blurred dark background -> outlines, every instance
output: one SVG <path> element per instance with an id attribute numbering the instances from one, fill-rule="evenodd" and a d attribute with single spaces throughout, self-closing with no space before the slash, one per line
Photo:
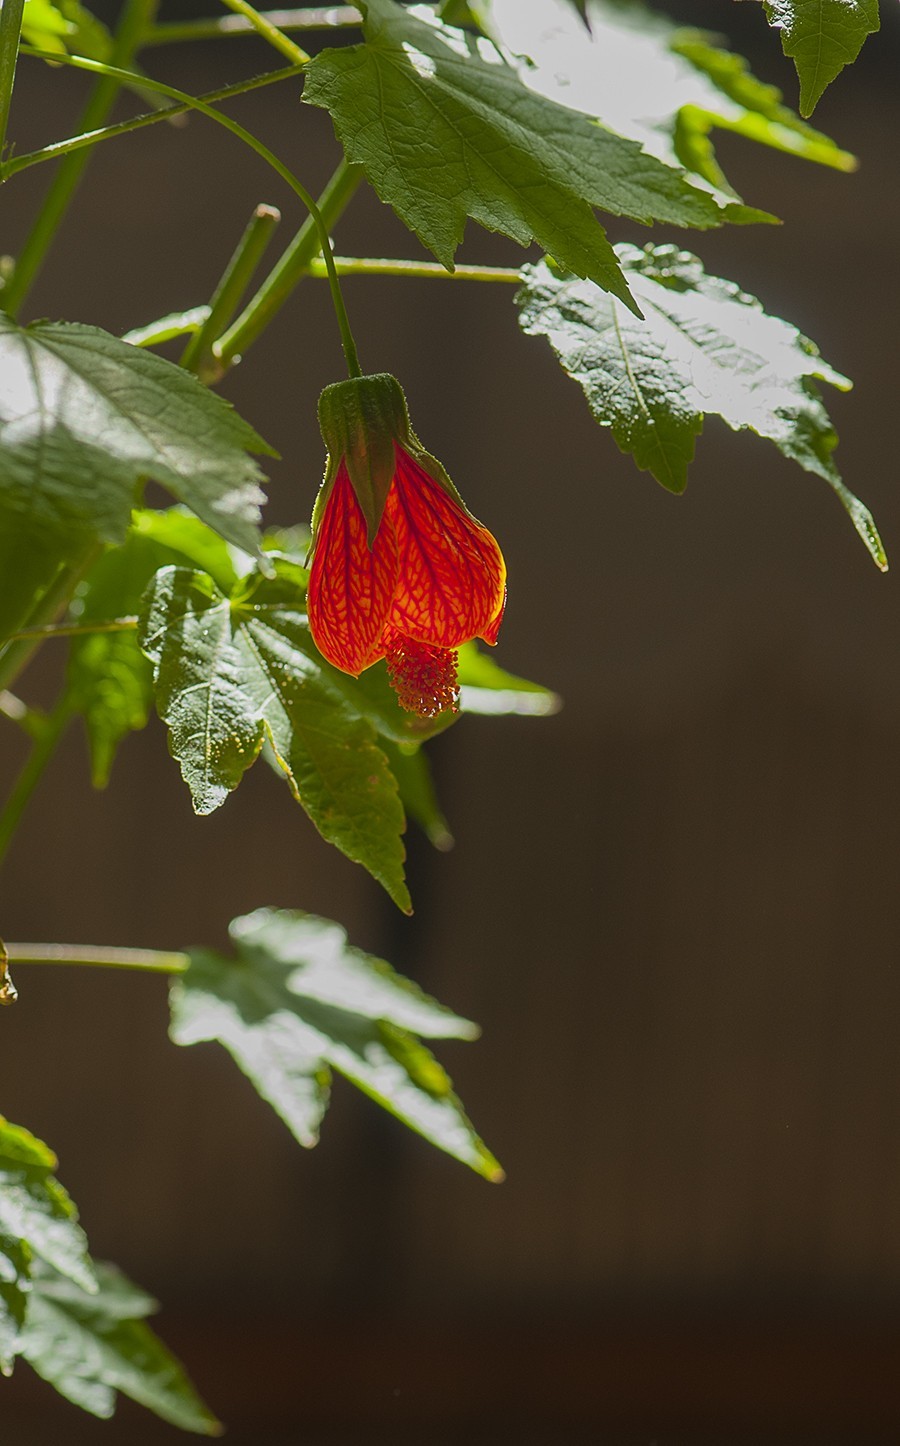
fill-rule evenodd
<path id="1" fill-rule="evenodd" d="M 479 1044 L 440 1046 L 462 1096 L 510 1178 L 494 1188 L 432 1150 L 338 1081 L 319 1149 L 303 1153 L 219 1048 L 170 1046 L 162 982 L 61 969 L 19 969 L 20 1004 L 0 1019 L 3 1111 L 53 1144 L 97 1256 L 113 1259 L 165 1303 L 159 1324 L 239 1446 L 447 1446 L 451 1443 L 885 1446 L 900 1439 L 900 970 L 897 963 L 900 761 L 900 628 L 895 575 L 878 575 L 826 485 L 784 462 L 767 443 L 708 422 L 686 496 L 675 500 L 618 453 L 541 341 L 519 334 L 509 288 L 368 279 L 345 283 L 364 366 L 395 371 L 407 388 L 415 426 L 505 546 L 511 595 L 498 661 L 560 691 L 566 708 L 552 720 L 464 720 L 430 750 L 458 847 L 443 856 L 409 833 L 414 919 L 401 918 L 372 881 L 325 845 L 262 763 L 217 815 L 196 820 L 157 721 L 126 743 L 105 794 L 90 791 L 83 738 L 72 732 L 28 815 L 2 880 L 4 936 L 169 947 L 223 943 L 229 918 L 264 903 L 324 913 L 485 1029 Z M 883 31 L 823 98 L 815 121 L 863 160 L 850 178 L 720 135 L 716 145 L 744 198 L 779 213 L 786 225 L 677 238 L 814 338 L 857 390 L 829 397 L 846 481 L 876 512 L 889 553 L 900 553 L 896 460 L 899 17 L 886 5 Z M 197 117 L 180 130 L 163 125 L 100 147 L 27 311 L 122 330 L 207 299 L 255 202 L 283 207 L 282 243 L 302 217 L 287 188 L 233 138 Z M 324 282 L 308 281 L 222 389 L 284 457 L 271 467 L 270 521 L 306 520 L 323 465 L 314 401 L 342 364 Z M 164 1445 L 178 1434 L 124 1402 L 112 1424 L 93 1421 L 61 1402 L 23 1366 L 2 1387 L 2 1446 Z M 231 107 L 315 189 L 338 159 L 329 120 L 283 86 Z M 11 131 L 21 151 L 68 133 L 87 89 L 84 76 L 22 62 Z M 149 72 L 197 93 L 271 64 L 262 43 L 231 40 L 145 54 Z M 794 101 L 797 83 L 757 5 L 683 4 L 678 17 L 721 29 Z M 393 215 L 363 190 L 337 229 L 338 250 L 352 254 L 420 255 Z M 3 188 L 0 249 L 16 252 L 50 177 L 40 166 Z M 516 264 L 521 252 L 471 226 L 460 259 Z M 60 661 L 48 646 L 20 690 L 36 699 L 51 691 Z M 0 757 L 4 778 L 21 762 L 20 740 L 7 724 Z M 163 19 L 214 12 L 215 6 L 163 5 Z M 612 238 L 643 240 L 637 228 L 611 223 Z"/>

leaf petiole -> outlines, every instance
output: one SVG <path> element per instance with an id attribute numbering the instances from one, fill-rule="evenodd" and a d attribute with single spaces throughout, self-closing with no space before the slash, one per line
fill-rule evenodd
<path id="1" fill-rule="evenodd" d="M 135 615 L 122 618 L 84 623 L 53 623 L 40 626 L 26 627 L 11 635 L 10 641 L 21 639 L 40 639 L 44 640 L 55 637 L 66 637 L 100 633 L 131 631 L 137 628 L 138 619 Z"/>
<path id="2" fill-rule="evenodd" d="M 311 57 L 298 45 L 289 39 L 269 17 L 259 12 L 245 0 L 223 0 L 223 3 L 237 15 L 249 22 L 251 28 L 288 59 L 299 64 L 305 64 Z"/>
<path id="3" fill-rule="evenodd" d="M 216 381 L 222 372 L 213 355 L 213 346 L 230 322 L 280 220 L 280 212 L 274 207 L 262 204 L 256 207 L 213 296 L 204 322 L 192 335 L 181 358 L 181 365 L 194 372 L 204 382 Z"/>
<path id="4" fill-rule="evenodd" d="M 504 283 L 520 285 L 522 281 L 519 269 L 511 268 L 458 264 L 451 273 L 441 263 L 387 258 L 356 258 L 335 256 L 336 271 L 342 276 L 360 275 L 405 277 Z M 327 273 L 323 262 L 314 257 L 308 264 L 307 271 L 310 276 L 318 278 L 325 277 Z"/>
<path id="5" fill-rule="evenodd" d="M 163 23 L 151 27 L 142 41 L 145 48 L 189 41 L 251 35 L 256 28 L 250 20 L 240 15 Z M 360 12 L 352 5 L 334 5 L 261 12 L 261 17 L 283 32 L 309 30 L 323 30 L 359 26 L 361 22 Z"/>
<path id="6" fill-rule="evenodd" d="M 181 974 L 187 971 L 190 961 L 188 954 L 164 951 L 85 945 L 11 943 L 6 946 L 8 961 L 18 967 L 24 964 L 82 965 L 92 967 L 123 969 L 166 974 Z"/>

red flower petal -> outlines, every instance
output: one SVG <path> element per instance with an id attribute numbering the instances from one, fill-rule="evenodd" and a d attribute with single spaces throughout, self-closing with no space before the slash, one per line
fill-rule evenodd
<path id="1" fill-rule="evenodd" d="M 390 617 L 391 624 L 403 635 L 420 642 L 451 649 L 482 634 L 496 624 L 504 602 L 506 569 L 499 546 L 490 532 L 472 519 L 446 491 L 425 472 L 421 465 L 397 445 L 397 463 L 393 484 L 388 495 L 385 518 L 393 523 L 399 550 L 399 571 Z"/>
<path id="2" fill-rule="evenodd" d="M 356 675 L 385 655 L 382 640 L 398 578 L 398 548 L 393 526 L 386 515 L 382 520 L 371 552 L 368 546 L 366 522 L 342 460 L 318 529 L 307 595 L 309 624 L 314 641 L 325 658 L 340 670 Z"/>

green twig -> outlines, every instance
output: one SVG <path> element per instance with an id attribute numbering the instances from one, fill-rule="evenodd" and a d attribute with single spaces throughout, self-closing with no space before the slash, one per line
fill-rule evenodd
<path id="1" fill-rule="evenodd" d="M 300 229 L 275 266 L 241 314 L 212 349 L 224 370 L 242 355 L 267 326 L 292 294 L 297 285 L 309 272 L 310 263 L 321 251 L 320 231 L 311 217 Z M 362 178 L 362 168 L 342 160 L 316 203 L 325 228 L 330 232 L 354 194 Z"/>
<path id="2" fill-rule="evenodd" d="M 175 88 L 145 77 L 135 77 L 132 72 L 79 56 L 50 53 L 27 47 L 23 53 L 116 79 L 120 83 L 131 83 L 137 79 L 144 88 L 155 91 L 204 114 L 239 138 L 276 171 L 309 211 L 319 237 L 319 247 L 325 258 L 332 301 L 340 333 L 348 373 L 352 378 L 362 374 L 334 263 L 328 228 L 313 198 L 296 176 L 266 145 L 239 123 L 206 103 Z"/>
<path id="3" fill-rule="evenodd" d="M 0 864 L 5 857 L 24 811 L 31 797 L 52 757 L 73 714 L 73 708 L 68 696 L 64 695 L 36 732 L 32 748 L 14 784 L 11 792 L 0 814 Z"/>
<path id="4" fill-rule="evenodd" d="M 9 961 L 18 967 L 27 964 L 79 965 L 168 974 L 180 974 L 186 972 L 191 961 L 186 953 L 87 945 L 10 943 L 5 947 Z"/>
<path id="5" fill-rule="evenodd" d="M 283 34 L 278 26 L 272 23 L 271 19 L 258 11 L 245 0 L 222 0 L 223 3 L 237 15 L 245 19 L 260 36 L 292 62 L 302 64 L 311 58 L 302 48 Z"/>
<path id="6" fill-rule="evenodd" d="M 253 34 L 256 28 L 251 21 L 239 15 L 164 23 L 151 27 L 144 39 L 144 47 L 150 47 L 182 42 Z M 283 32 L 311 30 L 324 30 L 343 27 L 358 27 L 361 22 L 360 12 L 352 5 L 335 5 L 261 12 L 262 17 Z"/>
<path id="7" fill-rule="evenodd" d="M 29 706 L 21 699 L 7 690 L 2 690 L 0 694 L 0 713 L 10 721 L 16 723 L 28 736 L 35 737 L 45 722 L 46 716 L 42 711 Z"/>
<path id="8" fill-rule="evenodd" d="M 61 568 L 54 581 L 38 601 L 26 623 L 28 629 L 39 629 L 56 619 L 68 603 L 79 583 L 103 551 L 103 545 L 98 542 L 89 544 L 75 560 Z M 0 690 L 8 688 L 23 670 L 42 640 L 40 633 L 31 632 L 7 642 L 0 650 Z"/>
<path id="9" fill-rule="evenodd" d="M 207 317 L 201 327 L 193 333 L 181 358 L 181 365 L 195 372 L 202 381 L 213 382 L 221 376 L 221 368 L 213 356 L 213 345 L 229 324 L 258 265 L 280 218 L 280 213 L 276 208 L 262 204 L 257 206 L 211 300 Z"/>
<path id="10" fill-rule="evenodd" d="M 17 260 L 13 274 L 3 293 L 5 309 L 13 316 L 25 299 L 39 271 L 77 187 L 90 156 L 90 151 L 78 151 L 67 157 L 57 172 L 32 229 Z M 123 74 L 119 67 L 128 67 L 139 48 L 143 34 L 155 18 L 158 0 L 125 0 L 110 56 L 110 67 L 98 72 L 100 78 L 92 91 L 80 121 L 79 130 L 87 133 L 103 125 L 119 90 Z M 71 57 L 53 54 L 47 57 L 59 63 Z M 129 80 L 144 85 L 143 77 L 128 76 Z"/>
<path id="11" fill-rule="evenodd" d="M 12 93 L 15 75 L 24 6 L 24 0 L 4 0 L 0 9 L 0 158 L 4 148 Z"/>
<path id="12" fill-rule="evenodd" d="M 178 313 L 171 313 L 144 326 L 131 329 L 122 336 L 122 340 L 131 345 L 142 347 L 157 345 L 199 330 L 209 314 L 209 306 L 204 305 Z"/>
<path id="13" fill-rule="evenodd" d="M 335 256 L 334 261 L 339 275 L 393 276 L 517 284 L 521 284 L 521 273 L 518 269 L 458 264 L 451 273 L 441 263 L 385 258 L 354 258 Z M 324 277 L 326 273 L 323 263 L 314 257 L 307 265 L 308 274 L 313 277 Z"/>
<path id="14" fill-rule="evenodd" d="M 200 103 L 211 105 L 298 75 L 303 71 L 301 66 L 291 66 L 262 74 L 204 94 L 190 101 L 142 114 L 119 123 L 78 134 L 28 153 L 13 157 L 0 170 L 0 177 L 6 179 L 31 166 L 60 158 L 92 146 L 101 141 L 118 137 L 188 112 Z M 147 81 L 142 80 L 146 89 L 152 88 Z M 23 53 L 32 54 L 30 50 L 23 48 Z"/>
<path id="15" fill-rule="evenodd" d="M 68 637 L 99 633 L 107 633 L 135 630 L 138 624 L 138 616 L 128 616 L 116 619 L 83 623 L 55 623 L 24 628 L 11 635 L 10 641 L 21 639 L 35 639 L 44 640 L 56 637 Z"/>

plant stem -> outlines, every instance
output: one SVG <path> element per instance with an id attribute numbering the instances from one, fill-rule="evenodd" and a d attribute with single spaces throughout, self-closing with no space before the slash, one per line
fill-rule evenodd
<path id="1" fill-rule="evenodd" d="M 103 551 L 103 546 L 100 542 L 89 544 L 81 555 L 61 569 L 54 581 L 35 606 L 26 624 L 30 628 L 39 628 L 55 619 L 71 598 L 79 583 Z M 39 645 L 41 638 L 39 634 L 20 637 L 6 643 L 0 651 L 0 690 L 6 690 L 20 674 Z"/>
<path id="2" fill-rule="evenodd" d="M 196 40 L 252 35 L 255 28 L 251 21 L 237 15 L 159 24 L 150 28 L 144 39 L 144 47 L 150 47 Z M 263 18 L 282 31 L 322 30 L 361 25 L 360 12 L 350 4 L 260 12 Z"/>
<path id="3" fill-rule="evenodd" d="M 334 261 L 339 275 L 358 275 L 393 276 L 517 284 L 521 284 L 521 275 L 518 269 L 460 264 L 450 273 L 441 263 L 385 258 L 354 258 L 335 256 Z M 312 258 L 305 269 L 310 276 L 320 278 L 326 275 L 324 264 L 316 258 Z"/>
<path id="4" fill-rule="evenodd" d="M 262 204 L 257 206 L 211 300 L 208 315 L 202 325 L 191 337 L 181 358 L 181 365 L 195 372 L 203 382 L 213 382 L 221 375 L 221 368 L 213 357 L 213 346 L 232 318 L 271 238 L 272 233 L 280 220 L 280 213 L 276 208 Z"/>
<path id="5" fill-rule="evenodd" d="M 57 159 L 92 146 L 100 141 L 115 138 L 188 112 L 196 106 L 193 100 L 140 115 L 118 123 L 80 134 L 51 144 L 36 151 L 11 158 L 0 170 L 0 177 L 4 180 L 33 165 Z M 210 105 L 300 74 L 302 66 L 290 66 L 253 77 L 199 96 L 196 100 Z M 157 88 L 142 78 L 141 83 L 145 89 Z M 25 54 L 35 54 L 29 49 L 25 49 Z"/>
<path id="6" fill-rule="evenodd" d="M 5 946 L 9 962 L 19 966 L 26 964 L 80 965 L 168 974 L 180 974 L 186 972 L 191 961 L 186 953 L 87 945 L 10 943 Z"/>
<path id="7" fill-rule="evenodd" d="M 257 11 L 247 0 L 223 0 L 223 3 L 237 15 L 247 20 L 254 30 L 264 38 L 271 45 L 292 62 L 302 64 L 311 58 L 302 48 L 283 34 L 278 26 L 272 23 L 271 19 Z"/>
<path id="8" fill-rule="evenodd" d="M 4 0 L 0 12 L 0 158 L 4 149 L 9 112 L 15 75 L 24 6 L 24 0 Z"/>
<path id="9" fill-rule="evenodd" d="M 3 293 L 4 307 L 13 316 L 25 299 L 39 271 L 80 180 L 90 155 L 89 151 L 74 153 L 63 162 L 56 174 L 33 227 L 17 260 L 13 275 Z M 79 128 L 82 132 L 94 130 L 103 125 L 119 90 L 121 82 L 120 66 L 128 67 L 139 48 L 143 34 L 155 18 L 158 0 L 125 0 L 111 50 L 109 71 L 104 71 L 93 89 L 81 118 Z M 62 62 L 62 55 L 53 55 L 51 59 Z"/>
<path id="10" fill-rule="evenodd" d="M 291 295 L 297 285 L 309 271 L 310 263 L 321 251 L 319 230 L 311 217 L 300 229 L 275 266 L 241 314 L 213 348 L 214 354 L 224 369 L 238 359 L 267 326 Z M 325 226 L 330 232 L 359 186 L 363 174 L 360 167 L 342 160 L 316 203 Z"/>
<path id="11" fill-rule="evenodd" d="M 43 52 L 29 47 L 24 53 L 109 77 L 114 77 L 120 82 L 138 82 L 142 87 L 165 95 L 190 108 L 198 110 L 239 138 L 275 170 L 300 199 L 310 213 L 319 237 L 318 249 L 322 251 L 328 271 L 329 285 L 349 377 L 361 376 L 361 370 L 333 259 L 328 229 L 311 195 L 293 173 L 266 145 L 239 123 L 206 103 L 175 88 L 145 77 L 135 77 L 133 73 L 117 67 L 78 56 Z"/>
<path id="12" fill-rule="evenodd" d="M 31 797 L 52 757 L 73 714 L 73 707 L 65 693 L 51 713 L 44 718 L 34 737 L 32 748 L 5 804 L 0 812 L 0 864 L 5 857 L 24 811 Z"/>
<path id="13" fill-rule="evenodd" d="M 24 628 L 11 635 L 10 641 L 27 638 L 46 639 L 57 637 L 67 637 L 101 633 L 121 632 L 135 630 L 138 624 L 138 616 L 127 616 L 122 618 L 84 623 L 59 623 Z"/>
<path id="14" fill-rule="evenodd" d="M 204 305 L 179 313 L 171 313 L 144 326 L 131 329 L 120 338 L 130 345 L 141 347 L 157 345 L 184 335 L 198 331 L 205 321 L 209 312 L 209 307 Z"/>

